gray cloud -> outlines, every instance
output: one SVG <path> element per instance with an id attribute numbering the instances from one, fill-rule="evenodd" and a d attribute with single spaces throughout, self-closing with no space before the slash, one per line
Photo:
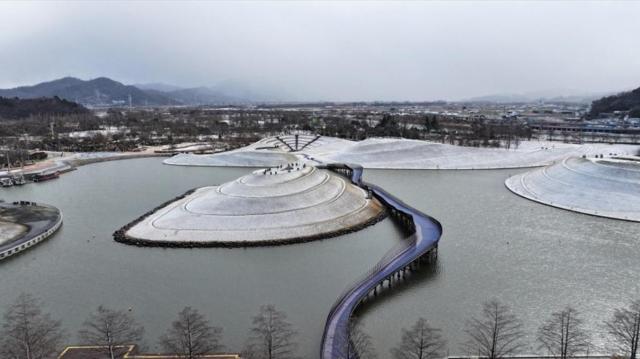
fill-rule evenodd
<path id="1" fill-rule="evenodd" d="M 38 82 L 66 75 L 88 78 L 107 76 L 128 83 L 161 81 L 185 86 L 208 85 L 230 80 L 285 94 L 294 100 L 417 100 L 454 99 L 487 94 L 550 91 L 583 93 L 626 89 L 640 86 L 640 49 L 637 38 L 640 33 L 640 3 L 636 2 L 346 2 L 204 2 L 176 3 L 129 2 L 11 3 L 1 2 L 0 10 L 0 88 Z"/>

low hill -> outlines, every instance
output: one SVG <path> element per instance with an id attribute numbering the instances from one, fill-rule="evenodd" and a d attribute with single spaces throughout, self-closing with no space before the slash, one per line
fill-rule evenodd
<path id="1" fill-rule="evenodd" d="M 274 100 L 266 95 L 269 91 L 254 91 L 249 87 L 239 84 L 227 81 L 213 86 L 207 87 L 203 86 L 199 87 L 179 88 L 175 86 L 158 83 L 135 85 L 149 93 L 156 93 L 160 95 L 168 97 L 185 105 L 231 105 Z"/>
<path id="2" fill-rule="evenodd" d="M 599 117 L 603 113 L 610 113 L 616 111 L 630 111 L 631 117 L 640 117 L 640 88 L 628 92 L 624 92 L 616 95 L 608 96 L 592 102 L 590 113 L 589 112 L 590 117 L 595 118 Z"/>
<path id="3" fill-rule="evenodd" d="M 133 106 L 148 106 L 175 105 L 182 103 L 158 92 L 146 92 L 134 86 L 126 85 L 108 78 L 102 77 L 86 81 L 71 77 L 66 77 L 56 80 L 42 83 L 32 86 L 24 86 L 11 89 L 0 90 L 0 96 L 5 97 L 15 97 L 26 99 L 57 96 L 60 98 L 90 106 L 121 105 L 129 105 L 130 99 Z"/>
<path id="4" fill-rule="evenodd" d="M 196 88 L 190 88 L 177 90 L 169 92 L 165 94 L 185 104 L 195 105 L 208 104 L 235 104 L 249 101 L 229 96 L 222 92 L 208 87 L 200 87 Z"/>
<path id="5" fill-rule="evenodd" d="M 89 113 L 89 110 L 79 104 L 56 97 L 46 98 L 25 99 L 11 98 L 6 98 L 0 97 L 0 119 L 18 119 L 40 114 L 55 115 L 76 114 Z"/>
<path id="6" fill-rule="evenodd" d="M 167 92 L 184 89 L 183 88 L 183 87 L 178 86 L 159 82 L 154 82 L 150 83 L 140 83 L 132 84 L 132 86 L 134 86 L 140 89 L 145 91 L 149 90 L 153 90 L 163 92 Z"/>
<path id="7" fill-rule="evenodd" d="M 459 102 L 486 103 L 510 104 L 515 103 L 534 103 L 538 102 L 553 103 L 587 104 L 610 93 L 592 93 L 567 90 L 565 91 L 532 92 L 526 93 L 498 94 L 475 97 L 462 100 Z"/>
<path id="8" fill-rule="evenodd" d="M 87 81 L 72 77 L 63 78 L 30 86 L 24 86 L 8 89 L 0 89 L 0 97 L 12 98 L 16 97 L 25 99 L 56 96 L 88 106 L 128 106 L 131 100 L 131 105 L 136 106 L 206 105 L 225 105 L 275 101 L 282 97 L 277 95 L 278 92 L 268 88 L 261 88 L 231 81 L 225 81 L 210 87 L 181 88 L 177 86 L 160 83 L 152 83 L 133 85 L 126 85 L 108 78 L 102 77 Z"/>

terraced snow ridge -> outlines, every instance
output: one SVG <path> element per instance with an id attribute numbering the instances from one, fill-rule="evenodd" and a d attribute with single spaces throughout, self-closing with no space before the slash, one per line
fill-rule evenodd
<path id="1" fill-rule="evenodd" d="M 548 165 L 572 156 L 617 155 L 627 155 L 636 151 L 638 146 L 598 144 L 567 144 L 556 142 L 521 141 L 517 148 L 483 148 L 458 146 L 427 141 L 392 138 L 372 138 L 358 142 L 336 138 L 313 135 L 282 135 L 263 139 L 251 145 L 232 151 L 209 155 L 183 154 L 168 159 L 163 162 L 171 165 L 272 167 L 294 161 L 300 156 L 317 159 L 323 163 L 357 163 L 366 168 L 393 169 L 487 169 L 532 167 Z"/>
<path id="2" fill-rule="evenodd" d="M 196 166 L 231 167 L 275 167 L 285 163 L 295 161 L 296 157 L 288 153 L 274 152 L 246 151 L 236 150 L 222 153 L 207 155 L 183 154 L 179 154 L 165 160 L 164 163 L 171 165 Z"/>
<path id="3" fill-rule="evenodd" d="M 640 221 L 640 158 L 636 157 L 603 159 L 574 158 L 566 159 L 557 164 L 516 175 L 506 180 L 505 184 L 513 192 L 528 199 L 556 207 L 588 214 L 611 218 L 635 221 Z"/>
<path id="4" fill-rule="evenodd" d="M 157 210 L 135 224 L 125 232 L 126 241 L 142 245 L 193 246 L 234 246 L 287 243 L 337 235 L 363 227 L 374 222 L 381 217 L 384 211 L 382 205 L 375 199 L 370 199 L 366 192 L 343 177 L 329 171 L 298 163 L 294 163 L 280 168 L 260 170 L 219 186 L 204 187 Z"/>
<path id="5" fill-rule="evenodd" d="M 246 147 L 222 153 L 201 155 L 193 154 L 180 154 L 165 160 L 164 163 L 171 165 L 229 167 L 275 167 L 298 160 L 296 153 L 304 154 L 327 153 L 332 153 L 352 144 L 351 141 L 315 135 L 298 135 L 296 140 L 296 135 L 282 135 L 263 139 Z"/>
<path id="6" fill-rule="evenodd" d="M 338 162 L 351 163 L 357 163 L 366 168 L 395 169 L 482 169 L 515 168 L 542 166 L 557 162 L 569 156 L 615 152 L 620 155 L 635 149 L 628 146 L 590 145 L 582 145 L 546 142 L 522 141 L 517 148 L 481 148 L 457 146 L 426 141 L 391 138 L 372 138 L 357 143 L 340 151 L 330 154 L 322 159 Z"/>

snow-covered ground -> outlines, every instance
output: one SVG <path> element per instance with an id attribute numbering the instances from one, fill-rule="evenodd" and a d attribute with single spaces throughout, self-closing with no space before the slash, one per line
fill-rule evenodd
<path id="1" fill-rule="evenodd" d="M 359 142 L 350 147 L 324 157 L 331 161 L 358 163 L 366 168 L 399 169 L 479 169 L 512 168 L 542 166 L 561 160 L 566 157 L 587 154 L 594 155 L 603 151 L 620 154 L 627 154 L 631 149 L 626 146 L 592 145 L 577 145 L 552 142 L 541 142 L 527 141 L 520 143 L 517 149 L 464 147 L 424 141 L 400 139 L 374 138 Z"/>
<path id="2" fill-rule="evenodd" d="M 69 171 L 74 169 L 74 167 L 102 161 L 125 159 L 154 156 L 160 156 L 154 152 L 155 148 L 146 149 L 148 150 L 137 152 L 48 152 L 49 157 L 45 160 L 36 163 L 22 168 L 15 168 L 10 171 L 5 170 L 0 172 L 0 176 L 6 176 L 11 175 L 16 176 L 21 174 L 26 175 L 42 173 L 64 172 Z"/>
<path id="3" fill-rule="evenodd" d="M 283 164 L 297 161 L 297 157 L 289 153 L 279 152 L 243 151 L 237 150 L 235 151 L 225 152 L 217 154 L 207 155 L 183 154 L 179 154 L 165 160 L 164 163 L 172 165 L 195 166 L 234 167 L 274 167 Z"/>
<path id="4" fill-rule="evenodd" d="M 286 135 L 279 138 L 273 137 L 266 138 L 247 146 L 239 149 L 221 153 L 200 155 L 192 154 L 179 154 L 165 160 L 163 163 L 173 165 L 231 167 L 272 167 L 293 162 L 299 159 L 290 149 L 295 147 L 294 135 Z M 354 143 L 351 141 L 328 137 L 322 137 L 314 141 L 315 136 L 304 135 L 299 137 L 298 149 L 309 143 L 303 150 L 294 153 L 303 154 L 330 154 Z"/>
<path id="5" fill-rule="evenodd" d="M 13 240 L 27 231 L 28 227 L 23 224 L 5 221 L 0 220 L 0 246 Z"/>
<path id="6" fill-rule="evenodd" d="M 219 186 L 205 187 L 160 209 L 135 225 L 125 233 L 129 239 L 164 245 L 187 243 L 204 244 L 229 244 L 285 242 L 331 235 L 362 226 L 378 217 L 384 209 L 377 200 L 367 198 L 367 193 L 344 178 L 329 171 L 298 163 L 293 168 L 257 170 L 236 180 Z"/>
<path id="7" fill-rule="evenodd" d="M 542 141 L 522 141 L 517 149 L 464 147 L 425 141 L 391 138 L 373 138 L 358 142 L 328 137 L 315 138 L 315 136 L 299 137 L 297 151 L 291 152 L 291 146 L 295 149 L 292 135 L 264 139 L 244 148 L 224 153 L 208 155 L 178 155 L 166 160 L 165 164 L 200 166 L 233 166 L 266 167 L 295 161 L 295 154 L 313 158 L 325 162 L 334 162 L 357 163 L 366 168 L 395 169 L 481 169 L 514 168 L 542 166 L 557 162 L 569 157 L 586 155 L 591 156 L 598 154 L 609 155 L 627 155 L 634 154 L 640 146 L 597 144 L 587 144 L 581 145 Z M 305 141 L 311 143 L 304 148 Z"/>
<path id="8" fill-rule="evenodd" d="M 640 221 L 640 157 L 635 160 L 601 159 L 587 159 L 574 157 L 562 161 L 554 165 L 529 171 L 509 178 L 505 183 L 508 188 L 515 193 L 529 199 L 560 208 L 604 217 Z"/>

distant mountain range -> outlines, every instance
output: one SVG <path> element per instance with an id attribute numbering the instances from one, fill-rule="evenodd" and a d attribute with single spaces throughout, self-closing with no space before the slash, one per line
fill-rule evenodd
<path id="1" fill-rule="evenodd" d="M 165 92 L 169 92 L 177 90 L 183 89 L 182 87 L 169 84 L 161 83 L 157 82 L 159 83 L 150 83 L 136 84 L 132 84 L 132 86 L 134 86 L 140 89 L 145 90 L 155 90 Z"/>
<path id="2" fill-rule="evenodd" d="M 185 105 L 208 105 L 233 104 L 253 102 L 251 99 L 245 98 L 237 98 L 208 87 L 198 87 L 196 88 L 180 88 L 169 91 L 164 91 L 156 89 L 148 88 L 145 91 L 149 93 L 165 96 Z"/>
<path id="3" fill-rule="evenodd" d="M 145 106 L 208 105 L 216 105 L 235 104 L 268 101 L 268 97 L 247 90 L 233 83 L 224 83 L 216 87 L 183 88 L 176 86 L 159 83 L 128 85 L 103 77 L 85 81 L 74 77 L 63 78 L 30 86 L 23 86 L 10 89 L 0 89 L 0 97 L 29 99 L 54 96 L 88 106 Z"/>
<path id="4" fill-rule="evenodd" d="M 62 99 L 78 103 L 88 107 L 117 106 L 165 106 L 232 105 L 272 102 L 281 102 L 285 99 L 291 100 L 290 96 L 268 88 L 250 87 L 238 82 L 226 81 L 210 87 L 201 87 L 187 88 L 161 83 L 153 83 L 129 85 L 104 77 L 88 80 L 82 80 L 71 76 L 30 86 L 24 86 L 8 89 L 0 89 L 0 97 L 9 98 L 33 99 L 45 97 L 51 98 L 56 96 Z M 506 94 L 474 97 L 457 102 L 518 103 L 545 102 L 590 104 L 593 100 L 591 115 L 596 116 L 603 112 L 611 112 L 617 110 L 633 110 L 640 113 L 640 89 L 614 95 L 610 93 L 591 94 L 568 90 L 559 90 L 518 94 Z M 554 95 L 552 94 L 564 93 L 569 95 Z"/>
<path id="5" fill-rule="evenodd" d="M 465 99 L 459 102 L 480 102 L 506 104 L 507 103 L 528 103 L 537 102 L 560 103 L 578 103 L 587 104 L 606 95 L 610 95 L 610 92 L 596 93 L 577 93 L 568 90 L 566 91 L 559 91 L 537 92 L 518 94 L 499 94 L 482 96 Z M 561 92 L 567 95 L 560 95 Z"/>

